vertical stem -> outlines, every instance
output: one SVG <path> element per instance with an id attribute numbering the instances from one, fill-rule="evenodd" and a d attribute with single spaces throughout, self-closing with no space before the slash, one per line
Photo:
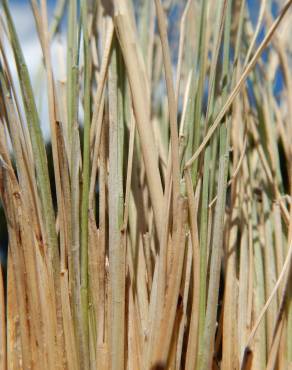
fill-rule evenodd
<path id="1" fill-rule="evenodd" d="M 199 365 L 199 370 L 206 370 L 210 369 L 216 328 L 216 321 L 220 274 L 224 225 L 225 204 L 226 200 L 227 181 L 228 159 L 229 158 L 227 140 L 226 127 L 224 124 L 220 129 L 220 153 L 218 179 L 218 196 L 216 206 L 214 224 L 214 228 L 211 253 L 210 276 L 209 281 L 207 305 L 205 327 L 203 340 L 204 346 L 204 352 L 202 355 Z"/>
<path id="2" fill-rule="evenodd" d="M 265 303 L 265 285 L 264 268 L 264 264 L 262 252 L 262 247 L 261 243 L 258 229 L 258 225 L 259 221 L 257 215 L 257 210 L 255 202 L 253 202 L 252 214 L 253 228 L 253 235 L 254 259 L 255 293 L 255 311 L 256 317 L 258 317 Z M 260 325 L 257 334 L 255 357 L 253 361 L 257 369 L 261 370 L 265 369 L 266 365 L 266 325 L 265 318 Z"/>
<path id="3" fill-rule="evenodd" d="M 199 350 L 199 355 L 200 357 L 203 351 L 203 336 L 205 321 L 206 304 L 207 286 L 207 262 L 208 234 L 208 211 L 209 213 L 208 204 L 209 185 L 210 163 L 210 146 L 208 146 L 205 152 L 204 157 L 203 185 L 202 196 L 202 201 L 200 217 L 200 284 L 199 291 L 200 289 L 199 308 L 199 336 L 198 334 L 199 342 L 198 348 Z"/>
<path id="4" fill-rule="evenodd" d="M 82 1 L 82 20 L 83 36 L 84 58 L 84 130 L 83 153 L 82 193 L 81 224 L 81 299 L 82 321 L 84 340 L 83 346 L 84 356 L 83 360 L 84 360 L 83 368 L 85 369 L 89 368 L 89 337 L 88 314 L 88 217 L 89 195 L 90 169 L 90 75 L 91 71 L 88 28 L 87 5 L 87 0 Z"/>
<path id="5" fill-rule="evenodd" d="M 108 200 L 109 204 L 109 254 L 110 276 L 111 302 L 110 310 L 111 320 L 110 340 L 111 360 L 111 370 L 124 369 L 125 346 L 124 342 L 125 330 L 125 256 L 124 243 L 125 239 L 120 230 L 123 218 L 123 202 L 121 202 L 123 193 L 122 170 L 122 148 L 123 144 L 122 139 L 123 135 L 121 129 L 121 117 L 123 117 L 123 112 L 120 99 L 122 99 L 121 92 L 120 61 L 117 48 L 117 43 L 114 42 L 109 70 L 109 196 Z"/>
<path id="6" fill-rule="evenodd" d="M 77 74 L 78 73 L 77 66 L 77 26 L 76 28 L 77 20 L 77 5 L 76 0 L 70 0 L 68 7 L 68 19 L 67 56 L 67 121 L 67 137 L 70 149 L 72 145 L 72 131 L 74 126 L 74 122 L 76 118 L 77 108 L 76 90 Z"/>
<path id="7" fill-rule="evenodd" d="M 179 182 L 180 178 L 179 167 L 178 142 L 177 117 L 176 101 L 174 88 L 173 83 L 172 68 L 171 63 L 171 59 L 167 35 L 167 29 L 165 19 L 165 17 L 160 0 L 155 0 L 156 9 L 158 20 L 158 24 L 160 35 L 161 42 L 162 46 L 163 58 L 167 90 L 169 113 L 171 145 L 172 174 L 173 187 L 174 207 L 176 207 L 176 199 L 179 194 Z"/>
<path id="8" fill-rule="evenodd" d="M 139 55 L 140 50 L 138 49 L 134 31 L 132 25 L 132 21 L 128 10 L 125 14 L 123 5 L 124 0 L 117 3 L 117 11 L 120 5 L 123 11 L 118 13 L 115 17 L 115 27 L 119 36 L 119 40 L 128 74 L 130 88 L 132 94 L 134 111 L 141 144 L 141 149 L 145 165 L 145 169 L 149 190 L 150 197 L 153 209 L 155 222 L 158 232 L 160 232 L 163 221 L 163 214 L 162 210 L 163 198 L 163 190 L 158 165 L 158 158 L 157 151 L 154 140 L 154 135 L 148 117 L 149 117 L 148 110 L 149 105 L 148 98 L 148 87 L 145 79 L 144 66 Z"/>
<path id="9" fill-rule="evenodd" d="M 5 299 L 4 288 L 3 275 L 2 266 L 0 263 L 0 320 L 1 318 L 0 325 L 0 368 L 4 370 L 8 369 L 7 368 L 7 348 L 6 344 L 7 338 L 7 328 L 5 320 L 6 316 L 6 308 Z"/>
<path id="10" fill-rule="evenodd" d="M 72 303 L 73 307 L 72 312 L 80 365 L 82 367 L 85 361 L 84 344 L 84 333 L 82 329 L 81 310 L 81 300 L 80 283 L 81 283 L 80 270 L 80 184 L 79 174 L 81 157 L 77 118 L 78 114 L 78 92 L 79 88 L 78 81 L 78 52 L 77 17 L 77 0 L 70 0 L 68 6 L 68 27 L 67 50 L 67 92 L 66 96 L 67 100 L 67 119 L 66 136 L 69 154 L 69 162 L 71 194 L 71 220 L 72 224 L 71 231 L 71 244 L 69 247 L 69 271 L 70 289 L 72 296 Z"/>
<path id="11" fill-rule="evenodd" d="M 58 274 L 59 267 L 58 265 L 59 261 L 57 236 L 55 226 L 55 218 L 51 193 L 46 153 L 40 126 L 40 122 L 36 106 L 31 83 L 28 71 L 16 32 L 9 8 L 7 0 L 3 0 L 3 5 L 9 31 L 16 64 L 17 68 L 27 121 L 33 149 L 36 169 L 37 179 L 39 185 L 39 189 L 42 208 L 42 216 L 44 221 L 46 241 L 48 243 L 50 256 L 54 270 L 55 278 Z"/>

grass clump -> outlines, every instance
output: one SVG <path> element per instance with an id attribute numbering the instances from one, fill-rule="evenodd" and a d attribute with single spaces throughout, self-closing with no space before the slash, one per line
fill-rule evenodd
<path id="1" fill-rule="evenodd" d="M 2 0 L 0 29 L 0 195 L 9 237 L 7 272 L 0 274 L 0 369 L 145 369 L 214 369 L 235 370 L 288 369 L 292 366 L 291 245 L 292 227 L 291 214 L 291 110 L 292 88 L 289 40 L 283 35 L 291 20 L 290 0 L 284 4 L 277 2 L 277 15 L 274 2 L 261 1 L 256 23 L 246 0 L 189 1 L 57 1 L 53 20 L 49 20 L 46 0 L 30 2 L 43 57 L 40 75 L 46 81 L 44 98 L 49 114 L 41 113 L 13 20 L 8 0 Z M 42 120 L 49 123 L 51 151 L 47 151 L 41 128 Z M 59 49 L 64 57 L 52 57 L 51 48 L 59 34 L 65 35 Z M 283 86 L 277 90 L 274 85 L 280 77 Z M 59 70 L 65 71 L 65 79 L 59 79 Z"/>

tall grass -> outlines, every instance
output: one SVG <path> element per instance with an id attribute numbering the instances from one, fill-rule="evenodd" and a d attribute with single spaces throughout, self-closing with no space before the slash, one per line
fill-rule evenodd
<path id="1" fill-rule="evenodd" d="M 112 369 L 265 370 L 292 368 L 292 305 L 291 295 L 292 211 L 291 203 L 292 111 L 291 49 L 285 33 L 291 21 L 291 0 L 284 4 L 278 1 L 276 16 L 274 2 L 260 1 L 256 23 L 246 0 L 130 1 L 57 1 L 53 19 L 49 19 L 46 0 L 30 2 L 43 57 L 40 75 L 45 82 L 46 89 L 41 98 L 48 107 L 48 114 L 42 113 L 37 103 L 40 99 L 34 90 L 8 0 L 2 0 L 0 25 L 0 194 L 9 236 L 7 274 L 0 272 L 0 369 L 71 369 L 75 370 Z M 52 44 L 59 33 L 65 34 L 61 46 L 62 57 L 51 57 Z M 51 157 L 47 151 L 41 128 L 42 120 L 50 125 Z M 57 80 L 58 70 L 65 70 L 65 79 Z M 283 87 L 276 88 L 280 78 Z"/>

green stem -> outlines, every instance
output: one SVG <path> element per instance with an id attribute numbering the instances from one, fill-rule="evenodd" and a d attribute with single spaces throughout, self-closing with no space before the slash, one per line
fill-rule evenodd
<path id="1" fill-rule="evenodd" d="M 89 352 L 89 337 L 88 314 L 88 219 L 89 197 L 90 171 L 90 78 L 91 68 L 89 42 L 87 8 L 87 0 L 82 1 L 82 18 L 83 36 L 84 58 L 84 127 L 83 150 L 83 162 L 82 185 L 81 225 L 81 302 L 82 320 L 84 340 L 83 346 L 84 356 L 83 360 L 86 362 L 83 365 L 85 369 L 89 368 L 89 356 L 87 355 Z"/>
<path id="2" fill-rule="evenodd" d="M 40 122 L 37 110 L 31 83 L 28 71 L 21 48 L 14 24 L 12 19 L 7 0 L 3 0 L 3 5 L 8 27 L 19 79 L 26 117 L 33 149 L 38 187 L 40 194 L 42 209 L 42 215 L 44 222 L 46 238 L 49 248 L 50 257 L 52 262 L 55 275 L 55 279 L 58 276 L 59 266 L 58 244 L 55 226 L 55 218 L 53 206 L 49 176 L 47 162 L 47 158 L 44 143 L 40 126 Z"/>

